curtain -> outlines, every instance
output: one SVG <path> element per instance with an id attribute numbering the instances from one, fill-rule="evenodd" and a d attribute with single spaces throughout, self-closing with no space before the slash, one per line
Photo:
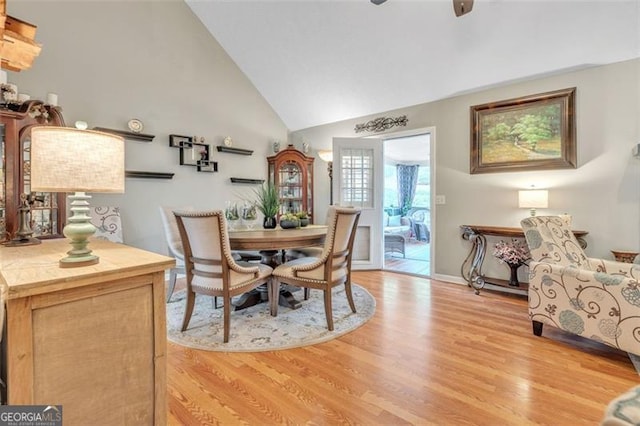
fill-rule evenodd
<path id="1" fill-rule="evenodd" d="M 407 211 L 411 208 L 416 191 L 418 175 L 419 165 L 405 165 L 399 164 L 396 166 L 397 172 L 398 202 L 401 209 L 402 215 L 405 215 Z"/>

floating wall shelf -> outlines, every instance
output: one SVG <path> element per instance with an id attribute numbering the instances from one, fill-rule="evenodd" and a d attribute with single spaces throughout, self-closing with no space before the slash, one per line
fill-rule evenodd
<path id="1" fill-rule="evenodd" d="M 230 153 L 234 154 L 245 155 L 252 155 L 253 151 L 254 150 L 250 150 L 238 148 L 223 146 L 220 145 L 216 147 L 218 152 Z"/>
<path id="2" fill-rule="evenodd" d="M 264 181 L 264 179 L 255 179 L 243 178 L 231 177 L 230 179 L 232 183 L 252 184 L 262 184 Z"/>
<path id="3" fill-rule="evenodd" d="M 125 176 L 131 178 L 141 178 L 164 179 L 173 179 L 174 173 L 155 172 L 135 171 L 125 171 Z"/>
<path id="4" fill-rule="evenodd" d="M 94 127 L 93 130 L 114 134 L 121 136 L 126 139 L 130 140 L 134 140 L 146 142 L 150 142 L 154 139 L 155 135 L 146 134 L 114 129 L 99 127 Z"/>

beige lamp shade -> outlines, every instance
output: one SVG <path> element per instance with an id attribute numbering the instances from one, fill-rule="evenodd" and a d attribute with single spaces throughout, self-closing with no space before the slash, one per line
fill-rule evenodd
<path id="1" fill-rule="evenodd" d="M 119 136 L 101 132 L 63 127 L 42 126 L 31 129 L 31 189 L 35 191 L 58 192 L 97 192 L 120 193 L 124 192 L 125 173 L 124 168 L 124 139 Z"/>
<path id="2" fill-rule="evenodd" d="M 333 160 L 333 155 L 332 151 L 319 151 L 318 154 L 321 159 L 326 162 L 332 162 Z"/>
<path id="3" fill-rule="evenodd" d="M 519 190 L 519 208 L 548 208 L 548 190 Z"/>

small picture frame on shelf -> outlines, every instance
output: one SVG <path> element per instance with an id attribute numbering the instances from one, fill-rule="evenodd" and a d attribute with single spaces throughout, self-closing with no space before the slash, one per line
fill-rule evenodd
<path id="1" fill-rule="evenodd" d="M 194 137 L 171 134 L 170 136 L 169 147 L 184 148 L 190 148 L 193 142 L 193 138 Z"/>
<path id="2" fill-rule="evenodd" d="M 198 161 L 209 161 L 210 157 L 210 146 L 207 144 L 191 143 L 189 147 L 182 147 L 180 151 L 180 165 L 198 166 Z"/>
<path id="3" fill-rule="evenodd" d="M 218 171 L 218 163 L 214 161 L 208 160 L 201 160 L 197 161 L 197 171 L 200 172 L 206 172 L 213 173 Z"/>

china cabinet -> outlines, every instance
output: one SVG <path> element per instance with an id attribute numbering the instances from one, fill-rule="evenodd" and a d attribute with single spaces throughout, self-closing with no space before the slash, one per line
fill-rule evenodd
<path id="1" fill-rule="evenodd" d="M 60 108 L 44 104 L 40 101 L 35 100 L 16 104 L 0 106 L 0 128 L 2 135 L 0 142 L 0 150 L 3 160 L 0 164 L 0 241 L 8 240 L 14 237 L 18 227 L 18 209 L 24 203 L 29 203 L 31 209 L 30 224 L 34 237 L 43 238 L 61 237 L 66 215 L 65 193 L 31 192 L 30 187 L 31 180 L 30 171 L 30 135 L 32 127 L 44 125 L 65 126 Z M 26 194 L 26 199 L 22 202 L 20 194 Z"/>
<path id="2" fill-rule="evenodd" d="M 273 183 L 276 187 L 280 198 L 280 214 L 289 212 L 296 213 L 303 211 L 307 212 L 310 218 L 310 222 L 313 223 L 313 165 L 314 159 L 297 150 L 293 145 L 289 145 L 287 148 L 268 158 L 268 171 L 269 181 Z"/>

